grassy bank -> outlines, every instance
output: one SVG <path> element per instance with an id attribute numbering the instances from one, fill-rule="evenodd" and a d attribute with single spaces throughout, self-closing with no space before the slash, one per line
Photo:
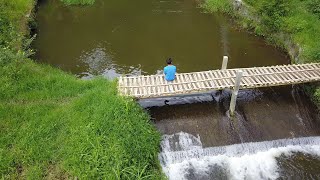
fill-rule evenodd
<path id="1" fill-rule="evenodd" d="M 116 89 L 116 83 L 100 78 L 88 81 L 78 79 L 71 75 L 46 65 L 40 65 L 27 58 L 29 41 L 22 38 L 28 33 L 26 29 L 30 14 L 35 2 L 31 0 L 0 0 L 1 13 L 0 22 L 0 104 L 0 179 L 16 179 L 20 178 L 37 179 L 47 178 L 52 179 L 67 179 L 77 177 L 81 179 L 162 179 L 157 157 L 159 146 L 160 136 L 153 126 L 149 123 L 149 117 L 134 101 L 118 96 Z"/>
<path id="2" fill-rule="evenodd" d="M 244 27 L 255 32 L 257 34 L 266 38 L 268 42 L 287 51 L 291 57 L 294 63 L 320 62 L 320 0 L 243 0 L 244 5 L 235 6 L 235 0 L 206 0 L 202 6 L 205 9 L 210 12 L 220 11 L 231 15 Z M 311 93 L 316 103 L 320 106 L 320 88 L 317 86 L 307 88 Z"/>

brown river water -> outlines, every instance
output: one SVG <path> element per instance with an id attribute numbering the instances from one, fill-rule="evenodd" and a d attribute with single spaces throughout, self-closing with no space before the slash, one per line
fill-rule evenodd
<path id="1" fill-rule="evenodd" d="M 285 53 L 266 43 L 263 39 L 238 28 L 232 20 L 220 14 L 206 14 L 194 0 L 97 0 L 93 7 L 65 6 L 58 0 L 41 0 L 38 7 L 37 18 L 37 37 L 33 44 L 36 53 L 35 57 L 39 62 L 50 64 L 84 78 L 89 78 L 99 75 L 112 79 L 121 75 L 161 74 L 166 58 L 172 57 L 179 72 L 201 71 L 220 68 L 223 55 L 229 56 L 228 68 L 265 66 L 290 63 L 290 59 Z M 140 100 L 139 104 L 149 112 L 156 127 L 163 135 L 159 157 L 163 170 L 170 179 L 320 179 L 320 120 L 316 110 L 300 86 L 284 86 L 286 87 L 266 88 L 240 91 L 237 101 L 236 117 L 230 118 L 227 113 L 230 100 L 231 90 L 216 91 L 199 95 Z"/>

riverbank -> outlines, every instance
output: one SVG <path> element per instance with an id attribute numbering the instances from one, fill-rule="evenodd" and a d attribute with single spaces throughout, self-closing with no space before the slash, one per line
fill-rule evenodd
<path id="1" fill-rule="evenodd" d="M 201 5 L 207 12 L 214 12 L 219 11 L 230 15 L 243 27 L 265 38 L 270 43 L 286 51 L 290 56 L 293 63 L 298 63 L 319 62 L 320 60 L 320 10 L 320 0 L 314 0 L 301 1 L 297 0 L 286 1 L 266 0 L 222 0 L 207 0 Z M 312 97 L 315 103 L 320 107 L 320 87 L 317 85 L 307 86 L 306 89 Z"/>
<path id="2" fill-rule="evenodd" d="M 133 101 L 117 95 L 116 82 L 107 81 L 103 78 L 98 78 L 88 81 L 78 79 L 72 75 L 49 66 L 35 63 L 27 57 L 31 51 L 29 50 L 28 25 L 32 17 L 30 13 L 36 2 L 32 0 L 15 0 L 7 2 L 0 1 L 1 12 L 0 17 L 0 84 L 0 177 L 4 179 L 65 179 L 69 178 L 92 179 L 140 179 L 144 178 L 159 179 L 163 178 L 157 157 L 159 151 L 160 135 L 149 122 L 150 116 Z"/>

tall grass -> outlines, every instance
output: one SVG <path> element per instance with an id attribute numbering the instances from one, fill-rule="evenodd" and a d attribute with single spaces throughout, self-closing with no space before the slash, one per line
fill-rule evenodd
<path id="1" fill-rule="evenodd" d="M 38 65 L 27 60 L 23 61 L 18 60 L 1 68 L 0 83 L 5 85 L 0 87 L 0 95 L 1 99 L 0 108 L 0 130 L 0 158 L 1 162 L 0 169 L 0 177 L 9 178 L 36 178 L 49 177 L 52 173 L 56 176 L 77 177 L 88 179 L 96 179 L 100 178 L 115 179 L 119 178 L 132 179 L 141 178 L 147 176 L 156 179 L 161 177 L 158 167 L 157 158 L 160 136 L 153 126 L 149 122 L 150 118 L 134 101 L 118 96 L 115 82 L 109 82 L 102 78 L 98 78 L 91 81 L 78 80 L 72 76 L 47 66 Z"/>
<path id="2" fill-rule="evenodd" d="M 0 18 L 1 23 L 0 60 L 0 179 L 125 179 L 161 179 L 162 176 L 157 158 L 157 154 L 159 150 L 160 135 L 150 123 L 148 114 L 132 100 L 117 95 L 116 82 L 112 82 L 102 78 L 98 78 L 86 81 L 78 79 L 71 75 L 46 65 L 37 64 L 28 58 L 23 48 L 22 38 L 26 35 L 26 27 L 29 17 L 25 14 L 29 14 L 34 2 L 30 0 L 0 0 L 1 13 Z"/>

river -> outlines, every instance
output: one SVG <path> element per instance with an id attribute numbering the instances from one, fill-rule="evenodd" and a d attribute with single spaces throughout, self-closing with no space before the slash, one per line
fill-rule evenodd
<path id="1" fill-rule="evenodd" d="M 290 59 L 285 53 L 266 43 L 263 39 L 241 29 L 230 19 L 220 14 L 206 14 L 194 0 L 97 0 L 93 6 L 83 7 L 79 6 L 73 7 L 65 6 L 58 0 L 40 0 L 37 13 L 37 37 L 33 43 L 37 61 L 55 66 L 83 78 L 90 78 L 97 75 L 102 75 L 111 80 L 121 75 L 161 74 L 167 57 L 171 57 L 179 72 L 187 72 L 220 69 L 223 55 L 229 56 L 228 68 L 265 66 L 290 63 Z M 266 88 L 240 91 L 237 101 L 236 117 L 230 118 L 227 113 L 231 90 L 217 91 L 195 96 L 173 97 L 142 100 L 138 102 L 151 114 L 153 123 L 163 135 L 159 157 L 163 170 L 170 179 L 274 179 L 281 178 L 320 179 L 320 120 L 316 110 L 300 86 L 284 86 L 286 87 Z"/>

